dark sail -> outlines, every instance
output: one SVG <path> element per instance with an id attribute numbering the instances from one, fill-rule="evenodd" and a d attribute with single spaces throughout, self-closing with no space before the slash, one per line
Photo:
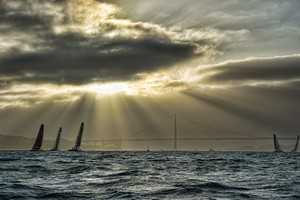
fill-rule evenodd
<path id="1" fill-rule="evenodd" d="M 274 144 L 275 152 L 282 152 L 280 145 L 275 134 L 274 133 L 273 138 Z"/>
<path id="2" fill-rule="evenodd" d="M 75 143 L 72 149 L 68 150 L 71 151 L 79 151 L 80 149 L 81 142 L 84 128 L 84 123 L 82 122 L 80 127 L 79 132 L 75 141 Z"/>
<path id="3" fill-rule="evenodd" d="M 293 148 L 292 152 L 297 152 L 297 150 L 299 142 L 299 137 L 298 135 L 294 149 Z"/>
<path id="4" fill-rule="evenodd" d="M 44 124 L 41 124 L 39 131 L 34 144 L 32 148 L 32 151 L 39 151 L 41 148 L 43 142 L 44 130 Z"/>
<path id="5" fill-rule="evenodd" d="M 52 151 L 57 151 L 59 147 L 59 144 L 61 136 L 62 131 L 62 127 L 60 127 L 58 133 L 54 144 L 51 150 Z"/>

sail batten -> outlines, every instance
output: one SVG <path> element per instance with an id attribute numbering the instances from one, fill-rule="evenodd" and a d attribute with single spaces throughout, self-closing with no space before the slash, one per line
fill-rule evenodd
<path id="1" fill-rule="evenodd" d="M 51 150 L 52 151 L 57 151 L 59 147 L 60 140 L 62 132 L 62 127 L 60 127 L 58 133 L 54 144 Z"/>
<path id="2" fill-rule="evenodd" d="M 80 151 L 81 142 L 84 128 L 84 123 L 82 122 L 77 136 L 75 142 L 75 143 L 72 149 L 68 150 L 71 151 Z"/>
<path id="3" fill-rule="evenodd" d="M 282 152 L 280 145 L 276 136 L 276 134 L 274 134 L 273 137 L 274 144 L 275 152 Z"/>
<path id="4" fill-rule="evenodd" d="M 41 124 L 39 131 L 33 146 L 31 150 L 33 151 L 37 151 L 41 150 L 42 142 L 43 144 L 44 129 L 44 124 Z"/>

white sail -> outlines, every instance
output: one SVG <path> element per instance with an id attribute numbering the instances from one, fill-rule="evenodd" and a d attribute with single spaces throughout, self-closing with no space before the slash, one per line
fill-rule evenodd
<path id="1" fill-rule="evenodd" d="M 276 134 L 274 134 L 273 137 L 274 144 L 275 152 L 282 152 L 280 145 L 277 139 Z"/>
<path id="2" fill-rule="evenodd" d="M 298 135 L 296 142 L 296 144 L 293 150 L 291 151 L 293 152 L 297 152 L 299 141 L 299 137 Z"/>

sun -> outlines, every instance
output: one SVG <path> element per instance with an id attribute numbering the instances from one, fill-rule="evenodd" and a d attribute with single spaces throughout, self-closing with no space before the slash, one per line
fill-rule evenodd
<path id="1" fill-rule="evenodd" d="M 87 87 L 86 89 L 94 92 L 101 95 L 105 95 L 116 94 L 120 93 L 129 94 L 130 92 L 130 88 L 128 84 L 129 83 L 122 82 L 120 83 L 116 83 L 98 84 L 93 84 Z"/>

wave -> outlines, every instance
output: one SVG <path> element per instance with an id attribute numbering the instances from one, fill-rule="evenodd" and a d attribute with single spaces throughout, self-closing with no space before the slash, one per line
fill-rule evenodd
<path id="1" fill-rule="evenodd" d="M 59 164 L 67 164 L 72 163 L 72 161 L 58 160 L 56 161 L 54 161 L 54 163 Z"/>
<path id="2" fill-rule="evenodd" d="M 94 195 L 93 194 L 83 193 L 85 194 L 80 194 L 76 192 L 50 192 L 45 194 L 37 196 L 37 199 L 90 199 L 94 197 Z"/>
<path id="3" fill-rule="evenodd" d="M 21 160 L 21 158 L 4 158 L 6 157 L 2 158 L 0 156 L 0 162 L 4 162 L 17 161 Z"/>
<path id="4" fill-rule="evenodd" d="M 85 172 L 91 169 L 92 169 L 92 167 L 83 165 L 78 165 L 80 166 L 75 166 L 71 167 L 65 171 L 68 171 L 69 174 L 77 174 Z"/>
<path id="5" fill-rule="evenodd" d="M 189 185 L 175 184 L 173 188 L 164 189 L 147 194 L 150 196 L 170 196 L 170 195 L 175 197 L 182 196 L 186 197 L 189 196 L 196 196 L 200 194 L 215 194 L 217 193 L 225 195 L 225 194 L 237 197 L 245 198 L 246 197 L 250 198 L 252 195 L 242 192 L 246 192 L 250 190 L 249 188 L 234 186 L 213 182 L 208 182 L 208 183 Z"/>
<path id="6" fill-rule="evenodd" d="M 113 194 L 109 195 L 108 196 L 107 200 L 108 199 L 136 199 L 136 194 L 131 192 L 122 192 L 114 190 L 115 191 L 110 192 Z"/>
<path id="7" fill-rule="evenodd" d="M 286 161 L 287 153 L 276 157 L 273 153 L 253 153 L 249 154 L 245 153 L 193 153 L 157 152 L 153 153 L 125 152 L 87 152 L 83 154 L 61 153 L 56 154 L 44 152 L 40 153 L 15 151 L 10 153 L 0 152 L 0 199 L 104 199 L 222 199 L 298 199 L 299 178 L 298 174 L 299 168 L 290 165 L 290 161 L 296 164 L 300 157 L 300 154 L 291 154 L 287 163 Z"/>
<path id="8" fill-rule="evenodd" d="M 136 176 L 140 175 L 141 172 L 137 170 L 130 170 L 126 171 L 123 171 L 107 175 L 107 177 L 113 177 L 118 176 L 116 177 L 121 176 L 119 177 L 124 176 Z"/>
<path id="9" fill-rule="evenodd" d="M 106 186 L 112 186 L 116 184 L 119 184 L 120 182 L 120 180 L 114 180 L 116 181 L 111 181 L 97 182 L 89 182 L 88 181 L 87 186 L 95 187 Z"/>
<path id="10" fill-rule="evenodd" d="M 215 190 L 240 190 L 244 191 L 251 190 L 251 189 L 244 187 L 235 186 L 229 185 L 224 184 L 215 182 L 210 182 L 206 183 L 190 185 L 181 185 L 183 184 L 174 185 L 175 187 L 179 187 L 185 189 L 198 189 L 202 190 L 206 189 Z"/>
<path id="11" fill-rule="evenodd" d="M 38 172 L 42 173 L 40 172 L 47 173 L 52 171 L 50 169 L 40 165 L 26 165 L 28 166 L 24 166 L 28 172 L 34 172 L 34 173 Z"/>

